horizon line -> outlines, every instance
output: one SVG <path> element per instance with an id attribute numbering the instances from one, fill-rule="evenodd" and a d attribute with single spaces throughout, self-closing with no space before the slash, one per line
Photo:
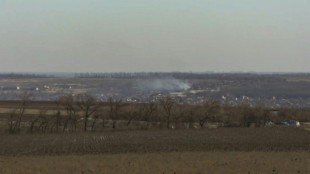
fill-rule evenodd
<path id="1" fill-rule="evenodd" d="M 133 74 L 141 74 L 146 73 L 144 74 L 151 73 L 186 73 L 191 74 L 189 73 L 198 74 L 259 74 L 257 75 L 262 74 L 266 75 L 271 74 L 269 75 L 290 74 L 310 74 L 310 70 L 309 72 L 305 72 L 277 71 L 228 71 L 148 71 L 127 72 L 125 71 L 105 72 L 28 72 L 17 71 L 13 72 L 0 72 L 0 75 L 6 75 L 10 74 L 19 75 L 45 75 L 64 76 L 75 76 L 81 74 L 81 75 L 90 74 L 90 75 L 95 74 L 116 74 L 120 73 Z"/>

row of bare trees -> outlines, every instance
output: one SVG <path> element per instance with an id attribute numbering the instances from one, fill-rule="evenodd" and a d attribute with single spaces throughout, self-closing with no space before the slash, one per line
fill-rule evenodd
<path id="1" fill-rule="evenodd" d="M 31 94 L 25 91 L 21 96 L 18 107 L 11 113 L 8 121 L 9 133 L 19 133 L 21 129 L 21 123 L 28 123 L 30 132 L 59 132 L 84 130 L 85 132 L 89 130 L 94 131 L 98 122 L 102 122 L 101 128 L 105 128 L 107 119 L 112 123 L 112 128 L 115 129 L 119 120 L 124 120 L 127 122 L 126 126 L 130 126 L 133 121 L 143 121 L 148 128 L 150 123 L 160 123 L 163 127 L 170 128 L 179 123 L 186 123 L 192 126 L 195 124 L 202 128 L 208 123 L 213 122 L 221 123 L 227 126 L 241 126 L 246 127 L 252 124 L 259 126 L 263 124 L 266 120 L 277 121 L 280 119 L 296 119 L 301 118 L 306 120 L 309 119 L 310 110 L 294 108 L 281 108 L 278 110 L 272 110 L 264 105 L 262 101 L 258 101 L 256 107 L 250 107 L 249 104 L 243 102 L 236 106 L 232 106 L 227 103 L 223 104 L 217 100 L 209 97 L 202 105 L 177 104 L 170 96 L 165 96 L 157 103 L 126 103 L 121 100 L 111 98 L 106 102 L 99 102 L 92 96 L 88 94 L 81 94 L 77 95 L 69 94 L 65 94 L 61 96 L 55 101 L 53 106 L 41 107 L 39 114 L 34 114 L 25 116 L 25 113 L 31 100 Z"/>
<path id="2" fill-rule="evenodd" d="M 24 115 L 26 106 L 27 104 L 31 99 L 31 95 L 28 91 L 24 91 L 20 96 L 20 102 L 17 109 L 15 109 L 11 114 L 10 112 L 10 116 L 8 120 L 9 133 L 13 133 L 20 132 L 20 130 L 22 119 Z"/>

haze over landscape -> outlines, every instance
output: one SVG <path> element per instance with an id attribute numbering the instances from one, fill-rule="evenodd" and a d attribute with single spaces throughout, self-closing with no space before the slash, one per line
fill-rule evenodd
<path id="1" fill-rule="evenodd" d="M 60 0 L 47 1 L 33 0 L 1 0 L 0 5 L 0 72 L 110 72 L 169 71 L 243 71 L 274 72 L 309 72 L 310 58 L 309 60 L 310 28 L 309 18 L 310 14 L 310 2 L 306 0 L 263 0 L 259 1 L 249 0 L 221 0 L 187 1 L 183 0 L 157 1 L 134 0 L 130 1 L 68 0 L 64 1 Z"/>
<path id="2" fill-rule="evenodd" d="M 208 173 L 213 174 L 240 173 L 289 174 L 310 173 L 310 58 L 310 21 L 310 0 L 118 0 L 0 0 L 0 173 L 28 174 L 37 173 L 110 173 L 165 174 Z"/>

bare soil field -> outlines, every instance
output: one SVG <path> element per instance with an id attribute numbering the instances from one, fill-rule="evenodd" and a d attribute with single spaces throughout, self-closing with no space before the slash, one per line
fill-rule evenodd
<path id="1" fill-rule="evenodd" d="M 39 156 L 3 157 L 0 158 L 0 174 L 14 174 L 18 173 L 29 174 L 37 173 L 52 174 L 72 173 L 73 174 L 80 173 L 121 174 L 131 173 L 134 174 L 221 174 L 227 174 L 234 173 L 239 174 L 243 173 L 248 174 L 296 174 L 300 173 L 305 174 L 310 173 L 310 152 L 249 152 L 235 151 L 227 152 L 219 151 L 213 152 L 210 151 L 206 152 L 184 152 L 138 153 L 109 154 L 91 155 L 77 155 L 55 156 Z"/>
<path id="2" fill-rule="evenodd" d="M 135 153 L 195 151 L 310 151 L 310 132 L 302 129 L 289 127 L 276 127 L 272 128 L 223 128 L 213 129 L 191 130 L 168 130 L 112 131 L 99 132 L 79 133 L 51 134 L 26 134 L 12 135 L 4 134 L 0 135 L 0 155 L 11 156 L 36 155 L 63 155 L 80 154 Z"/>
<path id="3" fill-rule="evenodd" d="M 156 130 L 112 131 L 81 133 L 47 134 L 18 134 L 14 135 L 0 134 L 0 174 L 21 173 L 25 174 L 30 173 L 146 173 L 152 174 L 159 173 L 171 174 L 188 173 L 224 173 L 286 173 L 290 174 L 295 173 L 310 173 L 310 132 L 299 128 L 285 127 L 273 127 L 271 128 L 226 128 L 191 130 Z"/>

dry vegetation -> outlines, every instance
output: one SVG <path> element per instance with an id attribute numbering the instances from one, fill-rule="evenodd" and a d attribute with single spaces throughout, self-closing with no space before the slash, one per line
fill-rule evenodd
<path id="1" fill-rule="evenodd" d="M 203 105 L 181 105 L 174 102 L 169 96 L 162 99 L 160 103 L 127 103 L 110 98 L 108 102 L 98 102 L 91 96 L 86 94 L 80 95 L 75 98 L 71 95 L 64 95 L 54 102 L 31 102 L 27 93 L 21 101 L 2 103 L 3 110 L 1 123 L 0 144 L 0 173 L 167 173 L 298 173 L 310 173 L 309 165 L 310 161 L 310 133 L 302 128 L 286 126 L 280 126 L 264 127 L 264 121 L 269 120 L 276 122 L 282 119 L 295 119 L 308 122 L 309 109 L 305 108 L 281 108 L 275 113 L 261 103 L 254 107 L 241 103 L 237 106 L 231 106 L 227 104 L 221 104 L 216 100 L 207 98 Z M 214 129 L 206 129 L 211 122 L 225 126 Z M 248 128 L 253 123 L 254 127 Z"/>
<path id="2" fill-rule="evenodd" d="M 1 134 L 0 139 L 6 141 L 0 141 L 0 173 L 21 173 L 25 174 L 30 173 L 151 173 L 179 174 L 188 173 L 224 173 L 285 173 L 289 174 L 296 173 L 310 173 L 310 169 L 309 165 L 310 161 L 310 135 L 308 131 L 299 128 L 281 127 L 275 127 L 271 128 L 226 128 L 191 130 L 165 130 L 113 131 L 80 133 L 48 134 Z"/>
<path id="3" fill-rule="evenodd" d="M 263 102 L 259 100 L 256 106 L 251 106 L 245 102 L 240 102 L 238 106 L 233 106 L 228 103 L 221 103 L 217 100 L 212 98 L 205 99 L 203 104 L 199 105 L 180 104 L 176 102 L 169 96 L 163 96 L 158 103 L 126 103 L 121 100 L 111 98 L 106 102 L 99 102 L 92 96 L 88 94 L 80 94 L 76 96 L 69 94 L 62 95 L 56 101 L 50 102 L 31 102 L 29 93 L 25 92 L 21 97 L 21 101 L 10 102 L 0 101 L 1 126 L 0 129 L 11 134 L 16 134 L 24 132 L 33 133 L 52 133 L 88 131 L 104 131 L 108 129 L 144 129 L 157 128 L 161 129 L 165 128 L 170 129 L 187 128 L 205 128 L 209 124 L 214 124 L 229 127 L 248 127 L 250 126 L 261 127 L 265 126 L 265 121 L 271 121 L 278 124 L 281 120 L 291 119 L 306 122 L 310 121 L 310 108 L 279 108 L 275 110 L 265 106 Z"/>
<path id="4" fill-rule="evenodd" d="M 6 140 L 0 142 L 0 155 L 18 156 L 29 155 L 53 155 L 76 154 L 102 154 L 111 153 L 162 152 L 185 151 L 310 151 L 310 135 L 308 131 L 296 128 L 219 128 L 217 129 L 191 130 L 165 130 L 133 131 L 109 131 L 97 133 L 77 133 L 55 134 L 40 134 L 10 135 L 4 134 L 0 136 L 0 140 Z"/>
<path id="5" fill-rule="evenodd" d="M 136 153 L 118 154 L 92 155 L 44 156 L 3 157 L 0 158 L 0 174 L 12 174 L 21 173 L 25 174 L 40 173 L 49 174 L 60 173 L 58 174 L 67 173 L 75 174 L 77 173 L 92 174 L 96 173 L 105 174 L 122 174 L 126 173 L 139 174 L 211 174 L 243 173 L 250 174 L 256 173 L 271 174 L 310 174 L 310 152 L 226 152 L 216 151 L 218 152 L 181 152 L 159 153 Z"/>

